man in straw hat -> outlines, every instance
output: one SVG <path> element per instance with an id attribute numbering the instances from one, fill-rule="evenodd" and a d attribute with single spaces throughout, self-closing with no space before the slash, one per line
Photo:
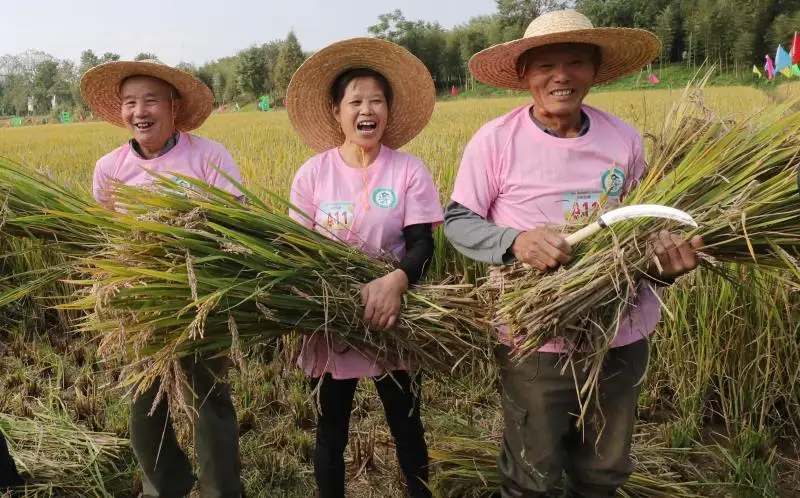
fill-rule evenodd
<path id="1" fill-rule="evenodd" d="M 617 118 L 582 103 L 591 86 L 633 73 L 659 54 L 660 41 L 646 30 L 594 27 L 586 17 L 572 10 L 547 13 L 532 21 L 522 39 L 492 47 L 475 55 L 468 66 L 477 79 L 495 87 L 530 91 L 533 101 L 483 126 L 466 146 L 445 217 L 445 234 L 459 251 L 471 258 L 497 265 L 525 262 L 543 271 L 571 261 L 571 248 L 559 232 L 547 226 L 579 223 L 597 209 L 616 205 L 645 171 L 643 142 L 637 131 Z M 565 369 L 564 341 L 549 342 L 520 364 L 510 358 L 515 339 L 502 327 L 496 352 L 501 368 L 502 401 L 505 420 L 504 438 L 498 463 L 502 478 L 501 494 L 504 498 L 547 496 L 558 484 L 566 471 L 568 497 L 612 497 L 633 470 L 630 451 L 640 381 L 648 360 L 648 337 L 660 319 L 659 298 L 643 282 L 638 289 L 636 302 L 626 310 L 599 377 L 599 398 L 581 431 L 576 426 L 576 414 L 581 412 L 576 385 L 582 385 L 590 375 L 579 358 L 574 370 Z M 664 231 L 652 240 L 661 268 L 650 271 L 657 286 L 697 267 L 695 249 L 703 243 L 698 237 L 688 243 L 678 236 Z"/>
<path id="2" fill-rule="evenodd" d="M 371 255 L 394 262 L 396 269 L 362 286 L 363 323 L 372 330 L 391 329 L 400 319 L 401 300 L 407 289 L 423 277 L 434 251 L 432 228 L 444 219 L 434 181 L 420 159 L 396 150 L 415 137 L 429 121 L 435 104 L 435 88 L 430 74 L 422 62 L 400 46 L 380 39 L 357 38 L 332 44 L 313 55 L 295 72 L 287 92 L 288 113 L 294 128 L 302 140 L 318 153 L 299 169 L 292 184 L 291 199 L 296 209 L 289 212 L 295 220 L 328 236 L 350 244 Z M 410 497 L 428 498 L 428 455 L 420 413 L 420 376 L 417 368 L 402 362 L 388 364 L 371 351 L 358 351 L 320 331 L 306 338 L 298 362 L 318 391 L 318 415 L 314 461 L 315 476 L 320 498 L 345 498 L 345 472 L 344 451 L 348 441 L 349 422 L 354 396 L 360 378 L 371 377 L 380 396 Z"/>
<path id="3" fill-rule="evenodd" d="M 95 199 L 110 208 L 114 208 L 113 190 L 116 183 L 143 187 L 153 183 L 156 174 L 173 178 L 176 183 L 183 183 L 179 176 L 193 177 L 237 195 L 242 195 L 225 175 L 240 183 L 239 171 L 227 150 L 216 142 L 188 133 L 202 125 L 213 109 L 213 95 L 204 83 L 189 74 L 156 61 L 118 61 L 100 65 L 88 71 L 80 81 L 83 98 L 95 113 L 111 123 L 129 130 L 132 136 L 128 142 L 99 159 L 95 167 L 93 189 Z M 225 381 L 229 363 L 226 358 L 208 359 L 187 358 L 181 362 L 187 379 L 182 392 L 196 413 L 194 424 L 195 446 L 199 462 L 199 483 L 202 497 L 232 498 L 242 496 L 238 450 L 238 429 L 229 386 Z M 143 469 L 144 497 L 184 497 L 192 490 L 195 480 L 189 460 L 178 444 L 166 401 L 153 406 L 161 387 L 159 382 L 133 401 L 131 409 L 131 442 L 136 457 Z"/>

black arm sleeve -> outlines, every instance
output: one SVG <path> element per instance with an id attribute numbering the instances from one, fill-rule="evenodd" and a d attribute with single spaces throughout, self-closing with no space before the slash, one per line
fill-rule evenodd
<path id="1" fill-rule="evenodd" d="M 406 253 L 399 263 L 398 268 L 406 273 L 410 285 L 416 284 L 424 275 L 428 268 L 428 265 L 433 256 L 434 250 L 434 244 L 432 228 L 432 224 L 428 223 L 416 224 L 405 227 L 403 231 L 406 248 Z"/>

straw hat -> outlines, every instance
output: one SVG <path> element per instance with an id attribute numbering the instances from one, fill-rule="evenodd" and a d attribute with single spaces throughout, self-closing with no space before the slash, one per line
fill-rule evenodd
<path id="1" fill-rule="evenodd" d="M 646 30 L 626 28 L 595 28 L 587 17 L 573 10 L 564 10 L 546 13 L 533 20 L 528 27 L 522 39 L 512 41 L 490 47 L 474 55 L 469 62 L 469 71 L 480 81 L 496 87 L 511 89 L 527 89 L 527 84 L 518 77 L 517 60 L 525 52 L 533 48 L 560 43 L 582 43 L 597 45 L 601 51 L 601 63 L 594 83 L 599 84 L 631 74 L 650 62 L 659 54 L 661 45 L 657 37 Z"/>
<path id="2" fill-rule="evenodd" d="M 213 110 L 213 93 L 202 81 L 187 73 L 156 60 L 144 60 L 142 61 L 117 61 L 101 64 L 87 71 L 81 79 L 81 93 L 84 100 L 94 112 L 108 122 L 121 127 L 127 127 L 121 117 L 121 106 L 120 85 L 125 78 L 133 76 L 148 76 L 160 79 L 174 86 L 181 99 L 181 105 L 175 120 L 175 125 L 178 131 L 188 132 L 201 126 Z"/>
<path id="3" fill-rule="evenodd" d="M 338 76 L 349 69 L 369 68 L 383 75 L 388 81 L 392 89 L 393 97 L 387 125 L 382 138 L 382 143 L 391 149 L 397 149 L 411 140 L 424 128 L 430 119 L 435 105 L 435 87 L 430 73 L 424 64 L 407 50 L 391 42 L 373 38 L 354 38 L 332 44 L 317 52 L 304 62 L 294 74 L 287 90 L 287 109 L 291 123 L 301 140 L 317 152 L 340 146 L 346 140 L 340 125 L 333 115 L 330 90 Z"/>

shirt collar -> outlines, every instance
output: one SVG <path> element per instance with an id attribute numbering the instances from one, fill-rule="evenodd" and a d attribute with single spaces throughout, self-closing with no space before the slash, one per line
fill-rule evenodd
<path id="1" fill-rule="evenodd" d="M 179 132 L 175 132 L 167 141 L 164 146 L 155 157 L 160 157 L 164 155 L 174 148 L 177 144 L 179 140 L 180 134 Z M 142 153 L 141 148 L 137 141 L 132 138 L 129 142 L 131 147 L 135 154 L 141 158 L 144 158 L 144 154 Z"/>
<path id="2" fill-rule="evenodd" d="M 548 127 L 543 123 L 536 118 L 531 107 L 531 111 L 529 114 L 533 122 L 544 132 L 552 136 L 559 138 L 566 138 L 558 135 L 553 129 Z M 576 137 L 581 137 L 585 135 L 589 131 L 590 121 L 588 115 L 581 109 L 581 127 Z"/>

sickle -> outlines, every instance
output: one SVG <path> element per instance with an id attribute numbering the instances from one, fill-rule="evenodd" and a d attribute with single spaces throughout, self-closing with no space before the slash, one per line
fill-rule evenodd
<path id="1" fill-rule="evenodd" d="M 652 204 L 641 204 L 628 206 L 616 209 L 608 212 L 599 217 L 597 221 L 573 233 L 566 237 L 566 242 L 573 246 L 602 229 L 621 221 L 637 218 L 646 217 L 651 217 L 675 220 L 683 224 L 691 226 L 695 228 L 698 226 L 691 215 L 683 211 L 670 207 Z"/>

